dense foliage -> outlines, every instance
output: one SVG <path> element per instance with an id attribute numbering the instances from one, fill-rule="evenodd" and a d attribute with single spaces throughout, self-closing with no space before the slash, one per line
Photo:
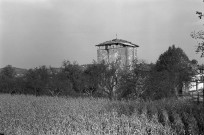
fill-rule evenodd
<path id="1" fill-rule="evenodd" d="M 0 82 L 1 92 L 6 92 L 4 93 L 10 92 L 8 93 L 12 92 L 12 91 L 16 86 L 17 85 L 15 79 L 15 72 L 11 65 L 7 65 L 9 66 L 4 67 L 0 73 Z"/>
<path id="2" fill-rule="evenodd" d="M 149 79 L 147 85 L 146 94 L 147 98 L 149 96 L 154 99 L 159 99 L 163 97 L 170 97 L 177 96 L 182 93 L 182 88 L 184 83 L 188 83 L 190 81 L 193 74 L 192 66 L 191 62 L 187 56 L 180 47 L 176 48 L 174 45 L 169 47 L 169 49 L 162 54 L 160 56 L 156 63 L 154 68 L 152 68 Z"/>
<path id="3" fill-rule="evenodd" d="M 141 98 L 144 93 L 146 84 L 149 77 L 151 68 L 153 65 L 146 64 L 144 61 L 140 61 L 136 60 L 135 62 L 134 60 L 132 67 L 129 67 L 133 69 L 129 69 L 127 68 L 119 71 L 119 77 L 120 75 L 119 83 L 117 87 L 117 94 L 119 99 L 123 98 L 128 99 L 136 99 Z"/>
<path id="4" fill-rule="evenodd" d="M 77 64 L 76 62 L 72 63 L 69 61 L 64 61 L 61 68 L 56 69 L 52 67 L 48 68 L 44 66 L 37 67 L 33 69 L 29 69 L 26 73 L 21 76 L 17 76 L 12 66 L 8 66 L 3 69 L 0 75 L 0 83 L 1 81 L 0 90 L 1 92 L 15 94 L 13 93 L 22 94 L 32 94 L 37 96 L 40 95 L 63 96 L 87 96 L 102 97 L 106 97 L 110 99 L 122 98 L 126 98 L 133 93 L 134 93 L 132 97 L 138 97 L 138 93 L 142 88 L 144 84 L 145 77 L 147 76 L 146 71 L 143 72 L 142 67 L 146 63 L 134 63 L 133 69 L 128 68 L 122 69 L 118 61 L 107 64 L 104 61 L 100 63 L 93 62 L 93 64 L 85 65 L 84 67 Z"/>

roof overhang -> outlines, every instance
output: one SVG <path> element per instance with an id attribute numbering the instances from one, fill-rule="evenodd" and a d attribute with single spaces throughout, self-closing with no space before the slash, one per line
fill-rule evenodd
<path id="1" fill-rule="evenodd" d="M 118 39 L 112 39 L 114 40 L 104 42 L 94 46 L 105 46 L 118 45 L 128 46 L 135 47 L 139 47 L 139 46 L 130 42 L 124 40 Z"/>

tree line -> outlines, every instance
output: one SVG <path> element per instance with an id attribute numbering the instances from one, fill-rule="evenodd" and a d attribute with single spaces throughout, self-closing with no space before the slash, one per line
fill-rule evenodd
<path id="1" fill-rule="evenodd" d="M 21 94 L 30 94 L 38 96 L 42 95 L 57 96 L 67 96 L 76 97 L 81 96 L 104 97 L 111 99 L 134 99 L 139 98 L 147 100 L 151 99 L 152 100 L 170 97 L 176 97 L 180 94 L 182 94 L 183 83 L 189 82 L 194 72 L 192 65 L 196 65 L 198 61 L 194 60 L 190 61 L 189 59 L 182 49 L 173 45 L 168 48 L 168 50 L 161 54 L 155 64 L 147 64 L 146 62 L 137 60 L 133 61 L 132 66 L 121 68 L 120 64 L 120 60 L 115 60 L 117 61 L 111 63 L 107 63 L 104 61 L 100 63 L 94 62 L 85 66 L 81 66 L 75 62 L 71 62 L 67 60 L 63 61 L 61 68 L 54 68 L 50 67 L 42 66 L 27 70 L 27 72 L 22 76 L 16 76 L 14 68 L 10 65 L 3 68 L 0 73 L 0 93 Z"/>

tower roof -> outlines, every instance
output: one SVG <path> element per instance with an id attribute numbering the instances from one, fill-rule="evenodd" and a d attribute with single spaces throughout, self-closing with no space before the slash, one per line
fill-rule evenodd
<path id="1" fill-rule="evenodd" d="M 115 39 L 101 43 L 95 46 L 104 46 L 116 44 L 117 45 L 121 45 L 135 47 L 139 47 L 139 46 L 128 41 L 121 39 L 116 39 L 118 38 Z"/>

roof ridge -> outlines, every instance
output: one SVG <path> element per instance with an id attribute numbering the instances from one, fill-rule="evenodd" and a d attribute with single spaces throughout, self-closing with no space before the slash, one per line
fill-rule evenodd
<path id="1" fill-rule="evenodd" d="M 107 41 L 106 41 L 95 46 L 111 45 L 109 44 L 120 43 L 128 46 L 129 43 L 131 47 L 132 44 L 133 45 L 137 47 L 140 47 L 138 45 L 134 44 L 131 42 L 126 40 L 120 39 L 116 39 L 118 38 L 114 39 L 111 40 Z M 127 43 L 128 43 L 128 44 L 127 45 Z"/>

